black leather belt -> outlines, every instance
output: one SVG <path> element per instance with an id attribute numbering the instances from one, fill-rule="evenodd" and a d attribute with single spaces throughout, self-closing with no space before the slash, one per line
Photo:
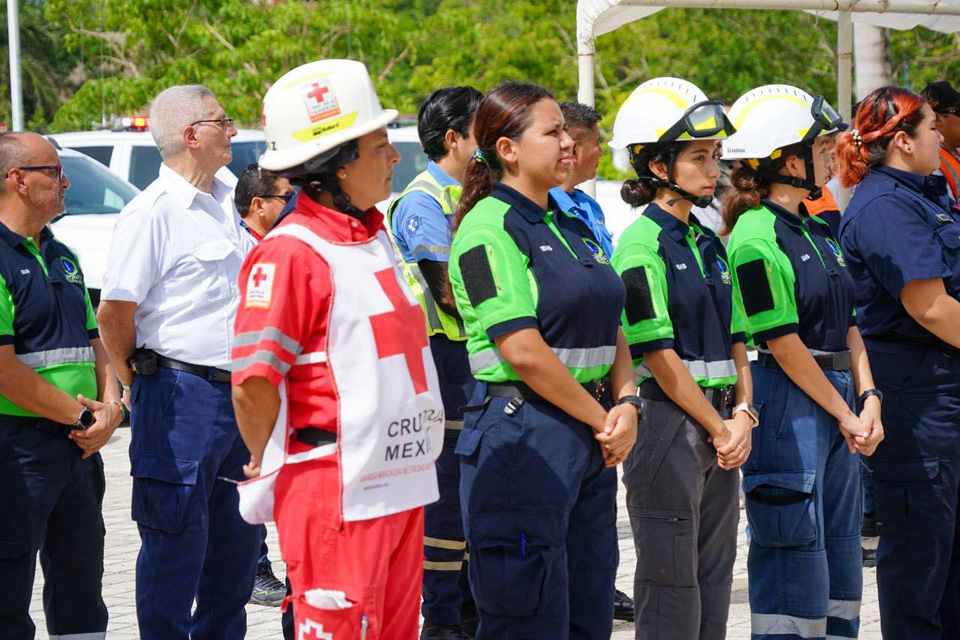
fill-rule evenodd
<path id="1" fill-rule="evenodd" d="M 15 426 L 26 428 L 30 428 L 56 435 L 68 435 L 72 429 L 72 426 L 56 422 L 46 418 L 6 415 L 0 415 L 0 424 L 9 424 Z"/>
<path id="2" fill-rule="evenodd" d="M 819 367 L 823 370 L 828 371 L 849 371 L 851 364 L 851 352 L 847 350 L 837 352 L 812 354 Z M 774 356 L 769 353 L 760 352 L 758 355 L 757 365 L 774 369 L 782 369 Z"/>
<path id="3" fill-rule="evenodd" d="M 199 376 L 212 382 L 227 383 L 231 383 L 231 372 L 213 367 L 196 365 L 165 357 L 157 354 L 157 365 L 161 367 L 181 371 Z"/>
<path id="4" fill-rule="evenodd" d="M 701 388 L 708 401 L 718 412 L 731 409 L 734 405 L 734 387 L 733 385 L 721 388 Z M 668 402 L 674 402 L 666 393 L 654 379 L 649 379 L 643 382 L 639 388 L 638 393 L 640 397 L 648 400 Z"/>
<path id="5" fill-rule="evenodd" d="M 487 383 L 487 396 L 494 397 L 517 398 L 522 398 L 525 400 L 540 400 L 548 402 L 525 383 L 519 381 L 507 383 Z M 591 396 L 596 397 L 597 393 L 597 382 L 581 383 L 581 385 Z"/>
<path id="6" fill-rule="evenodd" d="M 315 427 L 303 427 L 295 430 L 294 438 L 299 442 L 313 447 L 317 447 L 336 443 L 337 439 L 337 435 L 333 432 Z"/>

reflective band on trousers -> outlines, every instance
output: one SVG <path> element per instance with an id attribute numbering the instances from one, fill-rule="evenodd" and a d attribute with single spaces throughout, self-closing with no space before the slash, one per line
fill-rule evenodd
<path id="1" fill-rule="evenodd" d="M 37 368 L 61 364 L 91 362 L 95 362 L 95 354 L 92 346 L 84 347 L 72 347 L 48 350 L 24 354 L 17 354 L 16 358 L 25 365 L 32 368 Z"/>
<path id="2" fill-rule="evenodd" d="M 811 619 L 779 614 L 761 614 L 753 613 L 751 617 L 751 630 L 753 635 L 795 635 L 801 638 L 823 638 L 826 634 L 827 623 L 826 618 Z"/>
<path id="3" fill-rule="evenodd" d="M 612 365 L 616 354 L 616 345 L 592 348 L 551 348 L 555 355 L 569 368 L 586 368 L 590 367 Z M 472 373 L 476 373 L 504 362 L 504 360 L 497 347 L 483 352 L 469 355 L 469 362 Z"/>
<path id="4" fill-rule="evenodd" d="M 830 599 L 828 607 L 828 617 L 832 617 L 847 620 L 855 620 L 860 617 L 861 605 L 861 600 L 836 600 Z"/>
<path id="5" fill-rule="evenodd" d="M 722 361 L 682 360 L 684 366 L 693 377 L 713 379 L 738 375 L 734 361 L 731 359 Z M 636 375 L 644 378 L 653 376 L 653 374 L 644 362 L 639 365 L 636 369 Z"/>
<path id="6" fill-rule="evenodd" d="M 106 632 L 86 632 L 86 633 L 51 635 L 49 636 L 49 640 L 104 640 L 106 637 Z"/>
<path id="7" fill-rule="evenodd" d="M 466 550 L 466 542 L 464 541 L 442 539 L 426 536 L 424 538 L 424 545 L 430 547 L 451 550 Z"/>

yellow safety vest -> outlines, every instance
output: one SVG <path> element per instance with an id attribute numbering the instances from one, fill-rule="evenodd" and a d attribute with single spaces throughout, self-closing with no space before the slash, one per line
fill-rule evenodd
<path id="1" fill-rule="evenodd" d="M 466 341 L 466 333 L 461 319 L 450 315 L 438 306 L 417 263 L 413 262 L 406 262 L 398 247 L 393 233 L 392 218 L 393 213 L 401 199 L 413 191 L 422 191 L 436 200 L 440 204 L 445 218 L 455 213 L 462 187 L 455 185 L 443 187 L 430 175 L 429 171 L 424 171 L 415 178 L 391 204 L 387 213 L 386 225 L 389 236 L 394 244 L 403 275 L 408 285 L 420 303 L 427 321 L 427 331 L 430 336 L 441 334 L 454 341 Z"/>

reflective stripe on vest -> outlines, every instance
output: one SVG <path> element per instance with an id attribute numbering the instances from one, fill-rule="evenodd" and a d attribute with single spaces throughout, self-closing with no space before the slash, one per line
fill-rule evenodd
<path id="1" fill-rule="evenodd" d="M 946 148 L 940 147 L 940 167 L 947 181 L 952 193 L 954 200 L 960 200 L 960 192 L 957 191 L 960 186 L 960 157 Z"/>
<path id="2" fill-rule="evenodd" d="M 95 354 L 92 346 L 86 347 L 70 347 L 16 355 L 17 360 L 29 367 L 34 369 L 61 364 L 71 364 L 91 362 L 95 362 Z"/>
<path id="3" fill-rule="evenodd" d="M 616 345 L 592 348 L 551 348 L 555 355 L 569 368 L 584 368 L 602 366 L 612 366 L 616 353 Z M 471 372 L 475 374 L 505 361 L 497 348 L 493 348 L 476 354 L 470 354 L 468 358 Z"/>
<path id="4" fill-rule="evenodd" d="M 684 366 L 692 377 L 710 380 L 738 375 L 734 361 L 732 360 L 714 361 L 690 360 L 681 360 Z M 652 371 L 647 367 L 644 361 L 636 369 L 635 374 L 642 378 L 654 377 Z"/>
<path id="5" fill-rule="evenodd" d="M 460 341 L 466 340 L 466 333 L 462 320 L 448 314 L 438 306 L 417 263 L 407 263 L 397 248 L 397 256 L 405 281 L 423 308 L 427 323 L 428 335 L 444 334 L 449 340 Z M 462 188 L 454 185 L 444 188 L 430 175 L 429 171 L 424 171 L 415 178 L 391 204 L 387 213 L 386 226 L 388 234 L 396 249 L 397 244 L 393 234 L 392 215 L 400 200 L 412 191 L 421 191 L 431 196 L 440 204 L 445 217 L 454 214 Z M 430 253 L 449 253 L 449 247 L 430 247 Z"/>

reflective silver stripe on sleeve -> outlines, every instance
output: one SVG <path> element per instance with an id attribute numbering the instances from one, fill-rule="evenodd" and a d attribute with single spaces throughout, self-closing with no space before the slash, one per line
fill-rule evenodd
<path id="1" fill-rule="evenodd" d="M 104 640 L 106 637 L 106 632 L 87 632 L 85 633 L 53 635 L 48 636 L 50 640 Z"/>
<path id="2" fill-rule="evenodd" d="M 436 255 L 450 255 L 450 247 L 441 245 L 422 244 L 415 247 L 410 253 L 415 256 L 421 253 L 430 253 Z"/>
<path id="3" fill-rule="evenodd" d="M 450 430 L 463 430 L 464 426 L 463 420 L 445 420 L 445 429 Z"/>
<path id="4" fill-rule="evenodd" d="M 838 600 L 830 599 L 828 607 L 828 616 L 845 620 L 855 620 L 860 617 L 861 605 L 861 600 Z"/>
<path id="5" fill-rule="evenodd" d="M 442 192 L 436 185 L 424 180 L 419 180 L 409 185 L 405 191 L 408 193 L 413 190 L 422 189 L 438 200 L 442 197 Z"/>
<path id="6" fill-rule="evenodd" d="M 95 353 L 92 346 L 72 347 L 48 350 L 24 354 L 16 354 L 16 358 L 25 365 L 32 368 L 37 368 L 61 364 L 95 362 Z"/>
<path id="7" fill-rule="evenodd" d="M 232 371 L 241 371 L 254 364 L 259 363 L 266 363 L 282 375 L 286 375 L 289 370 L 291 365 L 282 360 L 273 352 L 264 350 L 260 350 L 249 356 L 243 358 L 235 359 L 232 363 Z"/>
<path id="8" fill-rule="evenodd" d="M 693 377 L 697 377 L 709 379 L 713 379 L 732 376 L 736 376 L 737 372 L 735 362 L 731 359 L 721 361 L 683 360 L 683 365 Z M 653 377 L 653 374 L 644 361 L 635 369 L 635 375 L 639 377 Z"/>
<path id="9" fill-rule="evenodd" d="M 277 343 L 286 350 L 295 355 L 299 354 L 302 349 L 302 347 L 298 341 L 283 333 L 280 329 L 273 327 L 267 327 L 262 330 L 242 333 L 235 336 L 234 341 L 234 347 L 241 347 L 255 345 L 264 340 L 269 340 Z"/>
<path id="10" fill-rule="evenodd" d="M 301 365 L 325 363 L 328 360 L 326 351 L 303 353 L 296 358 L 293 364 L 298 366 Z"/>
<path id="11" fill-rule="evenodd" d="M 751 630 L 754 635 L 795 635 L 801 638 L 821 638 L 825 636 L 827 624 L 826 618 L 811 619 L 779 614 L 762 614 L 752 613 L 751 618 Z"/>

